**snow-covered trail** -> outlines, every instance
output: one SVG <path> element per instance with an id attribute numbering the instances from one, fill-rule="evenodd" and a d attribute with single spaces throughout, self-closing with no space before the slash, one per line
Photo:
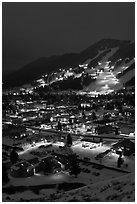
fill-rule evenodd
<path id="1" fill-rule="evenodd" d="M 104 69 L 104 73 L 103 71 L 99 73 L 99 75 L 96 80 L 96 81 L 91 83 L 90 85 L 83 89 L 83 91 L 88 91 L 94 94 L 100 94 L 109 93 L 115 90 L 117 90 L 121 88 L 122 88 L 122 83 L 120 83 L 119 79 L 116 78 L 116 74 L 111 71 L 107 66 L 107 64 L 105 68 Z"/>

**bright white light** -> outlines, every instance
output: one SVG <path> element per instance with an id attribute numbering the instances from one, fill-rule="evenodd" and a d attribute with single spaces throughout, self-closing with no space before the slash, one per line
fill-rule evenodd
<path id="1" fill-rule="evenodd" d="M 50 119 L 50 120 L 52 123 L 54 119 L 53 118 L 52 116 Z"/>

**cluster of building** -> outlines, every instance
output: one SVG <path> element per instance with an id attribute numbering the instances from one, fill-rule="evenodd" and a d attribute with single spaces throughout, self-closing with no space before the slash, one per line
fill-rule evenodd
<path id="1" fill-rule="evenodd" d="M 135 93 L 133 88 L 129 90 L 123 89 L 108 95 L 98 95 L 97 97 L 93 97 L 90 95 L 80 95 L 74 92 L 70 92 L 46 93 L 42 94 L 37 92 L 34 95 L 33 92 L 29 93 L 19 92 L 19 94 L 9 93 L 3 93 L 2 125 L 3 143 L 3 161 L 7 166 L 11 165 L 10 172 L 11 176 L 19 177 L 19 175 L 25 176 L 29 176 L 33 175 L 39 171 L 39 168 L 46 168 L 42 166 L 43 160 L 35 162 L 38 165 L 21 160 L 18 164 L 10 165 L 7 161 L 13 148 L 17 151 L 28 151 L 29 148 L 37 146 L 37 143 L 43 142 L 44 146 L 47 142 L 55 144 L 59 142 L 65 144 L 66 142 L 66 135 L 71 134 L 74 147 L 79 141 L 83 145 L 79 148 L 86 148 L 86 142 L 93 144 L 103 144 L 104 138 L 115 139 L 115 145 L 111 145 L 109 149 L 103 149 L 97 154 L 95 160 L 101 158 L 108 154 L 110 149 L 110 151 L 120 155 L 120 163 L 121 161 L 121 152 L 124 155 L 132 155 L 135 151 L 134 141 L 135 137 L 135 104 L 134 97 Z M 52 174 L 62 169 L 62 165 L 54 158 L 51 166 L 54 166 Z M 48 162 L 47 156 L 44 162 Z M 90 150 L 97 149 L 91 147 Z M 60 147 L 60 152 L 64 152 L 63 151 Z M 126 141 L 125 138 L 129 138 Z"/>

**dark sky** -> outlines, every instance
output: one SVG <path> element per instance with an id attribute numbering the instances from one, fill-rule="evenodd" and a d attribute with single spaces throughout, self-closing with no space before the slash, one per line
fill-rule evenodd
<path id="1" fill-rule="evenodd" d="M 135 33 L 134 29 L 135 25 L 135 16 L 134 3 L 95 3 L 91 2 L 85 3 L 64 3 L 24 3 L 16 3 L 14 2 L 10 3 L 2 3 L 2 44 L 3 52 L 2 50 L 3 64 L 3 73 L 9 73 L 14 70 L 18 69 L 27 63 L 43 56 L 49 56 L 57 54 L 61 54 L 71 52 L 80 52 L 102 38 L 112 38 L 125 40 L 125 39 L 134 41 Z"/>

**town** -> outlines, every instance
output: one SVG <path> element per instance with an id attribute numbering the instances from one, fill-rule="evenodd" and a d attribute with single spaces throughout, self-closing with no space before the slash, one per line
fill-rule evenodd
<path id="1" fill-rule="evenodd" d="M 52 190 L 52 194 L 49 194 L 51 201 L 51 195 L 64 190 L 73 189 L 108 179 L 135 172 L 135 91 L 133 87 L 129 89 L 123 88 L 118 91 L 103 95 L 79 94 L 79 92 L 73 91 L 48 92 L 44 94 L 34 91 L 30 93 L 24 88 L 17 91 L 3 92 L 3 110 L 2 129 L 3 133 L 2 146 L 3 180 L 3 188 L 4 192 L 9 191 L 18 192 L 20 185 L 33 187 L 37 189 L 42 185 L 51 185 Z M 24 202 L 28 199 L 21 198 Z M 4 198 L 8 201 L 8 196 Z M 56 184 L 56 188 L 52 186 Z"/>
<path id="2" fill-rule="evenodd" d="M 2 1 L 2 79 L 1 83 L 2 87 L 2 187 L 2 202 L 127 202 L 135 202 L 135 2 L 89 2 L 68 1 L 64 2 L 37 2 L 28 2 L 24 1 L 18 2 L 8 2 Z"/>

